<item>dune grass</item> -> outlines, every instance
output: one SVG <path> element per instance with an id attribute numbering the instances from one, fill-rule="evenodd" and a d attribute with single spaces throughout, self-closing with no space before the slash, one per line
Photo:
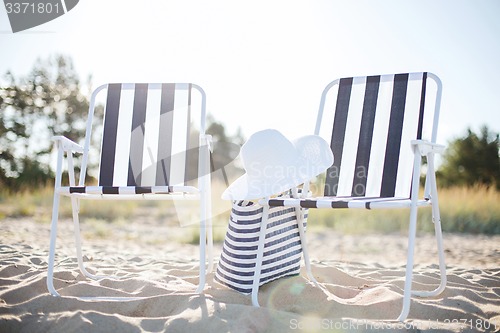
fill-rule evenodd
<path id="1" fill-rule="evenodd" d="M 494 189 L 482 186 L 468 187 L 443 188 L 438 191 L 442 227 L 443 231 L 450 232 L 481 234 L 500 234 L 500 193 Z M 309 211 L 311 229 L 327 227 L 346 233 L 385 232 L 407 231 L 409 219 L 409 209 L 380 209 L 374 210 L 340 209 L 334 210 L 314 209 Z M 434 227 L 430 208 L 419 208 L 417 227 L 419 231 L 428 232 L 434 232 Z"/>
<path id="2" fill-rule="evenodd" d="M 440 191 L 440 200 L 441 218 L 444 231 L 457 232 L 493 234 L 500 234 L 500 192 L 495 190 L 493 187 L 489 189 L 483 186 L 477 186 L 470 188 L 463 187 L 448 189 L 444 189 Z"/>
<path id="3" fill-rule="evenodd" d="M 29 217 L 38 222 L 49 222 L 51 218 L 53 198 L 53 188 L 48 186 L 31 191 L 23 191 L 15 193 L 10 193 L 6 191 L 0 192 L 0 219 L 8 217 L 14 218 Z M 81 200 L 80 213 L 87 218 L 100 219 L 112 221 L 119 220 L 128 217 L 136 210 L 138 203 L 133 201 L 128 201 L 118 205 L 112 204 L 108 201 L 91 201 Z M 71 218 L 72 214 L 71 202 L 70 198 L 64 197 L 60 198 L 59 218 Z"/>
<path id="4" fill-rule="evenodd" d="M 470 187 L 443 188 L 439 190 L 439 198 L 441 214 L 442 227 L 444 231 L 450 232 L 482 234 L 500 234 L 500 192 L 480 186 Z M 364 210 L 340 209 L 335 210 L 311 209 L 309 213 L 309 227 L 313 229 L 330 228 L 345 233 L 388 232 L 406 232 L 408 228 L 409 209 L 393 210 L 380 209 L 368 211 Z M 146 215 L 152 221 L 160 220 L 166 221 L 168 225 L 179 226 L 174 207 L 171 202 L 159 201 L 123 201 L 119 203 L 108 201 L 88 201 L 82 200 L 80 212 L 83 220 L 98 221 L 106 223 L 114 223 L 118 225 L 124 221 L 132 221 L 142 218 Z M 42 223 L 50 223 L 53 195 L 53 188 L 46 187 L 30 192 L 26 191 L 17 193 L 0 192 L 0 219 L 26 217 Z M 224 237 L 229 213 L 228 209 L 214 219 L 214 240 L 221 241 Z M 432 232 L 434 227 L 431 221 L 431 212 L 430 208 L 419 209 L 418 230 L 424 232 Z M 70 198 L 61 197 L 60 218 L 71 218 L 71 207 Z M 197 228 L 193 227 L 187 236 L 181 241 L 189 243 L 196 243 L 199 236 Z"/>
<path id="5" fill-rule="evenodd" d="M 115 201 L 105 200 L 80 200 L 79 214 L 82 225 L 88 225 L 81 230 L 85 238 L 102 239 L 108 239 L 118 232 L 126 233 L 128 223 L 141 223 L 145 225 L 162 225 L 175 228 L 174 232 L 168 233 L 181 243 L 195 244 L 199 242 L 198 216 L 199 216 L 198 203 L 194 201 L 184 208 L 184 212 L 178 212 L 172 201 L 126 200 Z M 0 222 L 4 219 L 30 219 L 39 223 L 50 223 L 52 216 L 53 194 L 53 187 L 47 186 L 31 191 L 10 192 L 0 190 Z M 219 242 L 224 239 L 226 224 L 224 220 L 227 217 L 219 215 L 214 218 L 213 240 Z M 71 199 L 61 195 L 59 209 L 59 220 L 72 220 L 72 215 Z M 129 237 L 142 237 L 130 232 Z M 154 239 L 153 235 L 147 236 L 142 238 Z"/>

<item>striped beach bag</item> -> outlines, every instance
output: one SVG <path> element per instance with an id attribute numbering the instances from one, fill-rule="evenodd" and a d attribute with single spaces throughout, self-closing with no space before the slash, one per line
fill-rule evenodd
<path id="1" fill-rule="evenodd" d="M 215 275 L 216 281 L 242 293 L 247 294 L 251 293 L 256 262 L 258 243 L 263 210 L 262 206 L 252 201 L 233 201 L 229 222 L 222 251 Z M 292 207 L 270 207 L 265 239 L 263 259 L 259 286 L 282 277 L 299 274 L 302 249 L 298 226 L 296 209 Z M 302 222 L 305 230 L 307 223 L 307 209 L 302 209 L 303 217 Z"/>

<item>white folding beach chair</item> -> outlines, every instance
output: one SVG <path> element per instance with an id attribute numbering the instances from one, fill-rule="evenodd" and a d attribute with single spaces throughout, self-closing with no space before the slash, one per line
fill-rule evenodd
<path id="1" fill-rule="evenodd" d="M 446 284 L 446 269 L 442 241 L 442 235 L 435 174 L 434 155 L 443 151 L 444 147 L 436 143 L 437 130 L 442 87 L 440 79 L 434 74 L 424 72 L 389 75 L 344 78 L 336 80 L 327 85 L 322 94 L 316 125 L 315 133 L 330 141 L 335 163 L 326 171 L 326 180 L 323 197 L 296 199 L 267 198 L 259 202 L 264 205 L 330 209 L 347 208 L 374 209 L 379 208 L 410 208 L 408 249 L 403 304 L 398 320 L 404 321 L 409 314 L 411 294 L 422 297 L 439 295 L 444 289 Z M 414 252 L 417 218 L 417 208 L 429 206 L 432 210 L 432 217 L 435 228 L 441 280 L 439 286 L 433 291 L 411 291 L 413 274 Z M 427 157 L 427 169 L 425 175 L 425 186 L 423 197 L 419 198 L 422 156 Z M 305 184 L 305 193 L 309 184 Z"/>
<path id="2" fill-rule="evenodd" d="M 71 197 L 77 259 L 80 270 L 87 277 L 98 280 L 107 277 L 92 274 L 85 268 L 82 256 L 79 220 L 79 204 L 81 199 L 115 200 L 128 199 L 161 200 L 177 200 L 192 199 L 200 201 L 200 259 L 198 292 L 202 291 L 205 285 L 206 265 L 206 256 L 208 251 L 208 270 L 212 269 L 212 248 L 209 149 L 211 137 L 205 134 L 206 100 L 205 93 L 201 87 L 191 83 L 126 84 L 104 84 L 95 90 L 91 97 L 84 147 L 62 136 L 54 137 L 58 151 L 51 230 L 47 285 L 50 293 L 55 296 L 59 296 L 53 281 L 56 246 L 59 200 L 61 195 Z M 98 182 L 96 186 L 86 185 L 86 177 L 91 141 L 95 136 L 94 131 L 102 131 Z M 74 153 L 82 153 L 82 160 L 78 185 L 75 184 L 75 175 L 73 157 Z M 94 112 L 101 102 L 104 104 L 103 127 L 94 125 Z M 67 157 L 69 180 L 69 186 L 62 186 L 63 160 L 65 153 Z"/>

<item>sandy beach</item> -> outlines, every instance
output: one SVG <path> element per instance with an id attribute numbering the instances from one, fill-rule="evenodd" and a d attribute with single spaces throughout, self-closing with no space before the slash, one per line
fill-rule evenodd
<path id="1" fill-rule="evenodd" d="M 406 255 L 406 238 L 398 234 L 382 235 L 344 235 L 328 230 L 308 230 L 308 241 L 313 274 L 320 283 L 319 287 L 310 284 L 303 269 L 301 275 L 277 280 L 262 287 L 259 296 L 261 308 L 252 307 L 250 298 L 213 281 L 213 273 L 207 277 L 208 283 L 202 294 L 196 294 L 198 249 L 197 245 L 179 244 L 177 233 L 187 230 L 148 221 L 137 221 L 96 231 L 91 229 L 105 228 L 97 223 L 82 224 L 82 235 L 92 235 L 84 243 L 85 259 L 90 271 L 118 276 L 120 280 L 107 279 L 97 282 L 85 279 L 79 271 L 76 263 L 71 221 L 61 221 L 57 246 L 60 250 L 56 263 L 55 286 L 63 297 L 57 298 L 50 296 L 46 287 L 49 225 L 28 219 L 2 219 L 0 223 L 0 332 L 261 332 L 394 331 L 489 332 L 500 331 L 500 236 L 444 234 L 448 282 L 446 290 L 439 296 L 413 300 L 408 320 L 404 323 L 394 321 L 400 312 Z M 439 277 L 433 235 L 421 234 L 417 239 L 414 289 L 430 289 L 437 285 Z M 77 296 L 97 296 L 104 297 L 133 296 L 141 299 L 123 301 L 90 301 Z M 215 247 L 216 260 L 220 254 L 221 243 Z"/>

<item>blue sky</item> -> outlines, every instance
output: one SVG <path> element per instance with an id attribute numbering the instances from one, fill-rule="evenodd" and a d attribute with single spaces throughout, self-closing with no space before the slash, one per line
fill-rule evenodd
<path id="1" fill-rule="evenodd" d="M 148 0 L 142 1 L 105 0 L 80 0 L 77 6 L 65 15 L 45 24 L 20 33 L 12 34 L 4 6 L 0 7 L 0 74 L 10 70 L 19 76 L 27 74 L 37 58 L 44 58 L 57 53 L 71 56 L 83 82 L 90 73 L 94 87 L 109 82 L 195 82 L 207 91 L 208 111 L 218 120 L 224 122 L 232 133 L 240 126 L 246 136 L 260 129 L 275 128 L 292 137 L 312 133 L 321 91 L 327 83 L 338 77 L 413 71 L 429 71 L 439 75 L 444 85 L 439 141 L 444 143 L 455 137 L 463 136 L 468 126 L 476 130 L 485 123 L 494 131 L 500 132 L 500 46 L 500 1 L 494 0 L 385 0 L 338 1 L 334 0 L 297 1 L 293 0 L 257 1 Z"/>

